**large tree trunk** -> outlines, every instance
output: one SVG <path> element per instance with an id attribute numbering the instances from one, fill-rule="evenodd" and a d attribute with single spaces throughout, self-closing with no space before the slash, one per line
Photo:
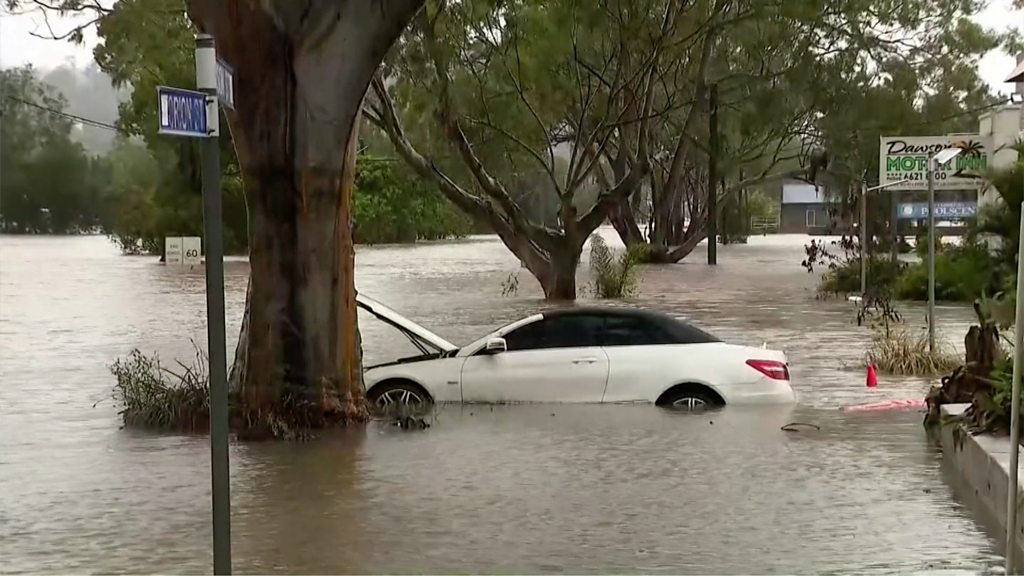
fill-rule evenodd
<path id="1" fill-rule="evenodd" d="M 541 266 L 534 268 L 528 264 L 527 266 L 540 283 L 546 300 L 553 301 L 575 301 L 577 288 L 576 276 L 582 248 L 570 246 L 563 246 L 552 252 L 550 256 L 544 260 Z"/>
<path id="2" fill-rule="evenodd" d="M 191 0 L 188 11 L 201 30 L 214 35 L 219 53 L 235 70 L 236 110 L 228 116 L 247 193 L 252 224 L 250 288 L 233 376 L 242 425 L 247 429 L 279 435 L 336 422 L 364 419 L 365 414 L 355 302 L 351 205 L 359 111 L 373 72 L 424 0 L 355 0 L 311 5 L 283 0 L 256 3 L 244 0 Z"/>

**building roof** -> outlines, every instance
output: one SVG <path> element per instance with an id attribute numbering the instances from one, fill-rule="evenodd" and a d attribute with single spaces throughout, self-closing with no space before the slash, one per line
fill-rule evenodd
<path id="1" fill-rule="evenodd" d="M 1024 57 L 1018 62 L 1017 66 L 1011 74 L 1006 80 L 1006 82 L 1024 82 Z"/>
<path id="2" fill-rule="evenodd" d="M 823 190 L 810 184 L 800 183 L 784 183 L 782 193 L 782 204 L 816 204 L 825 202 L 824 197 Z"/>

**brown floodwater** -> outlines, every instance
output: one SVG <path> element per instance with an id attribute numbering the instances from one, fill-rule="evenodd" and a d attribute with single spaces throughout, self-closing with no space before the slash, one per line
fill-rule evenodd
<path id="1" fill-rule="evenodd" d="M 999 541 L 962 505 L 941 467 L 941 456 L 927 440 L 918 413 L 841 414 L 839 405 L 923 396 L 928 380 L 884 377 L 878 390 L 865 389 L 861 359 L 869 334 L 856 326 L 850 303 L 814 299 L 814 278 L 799 268 L 804 237 L 770 236 L 720 248 L 718 268 L 706 267 L 697 253 L 685 264 L 645 269 L 636 304 L 681 314 L 730 341 L 783 348 L 789 355 L 800 403 L 793 407 L 734 409 L 703 415 L 670 414 L 649 406 L 593 406 L 443 407 L 430 430 L 410 434 L 379 424 L 306 443 L 234 443 L 231 448 L 234 564 L 236 572 L 795 573 L 989 572 L 1002 564 Z M 167 360 L 192 358 L 190 338 L 205 344 L 204 282 L 201 270 L 184 271 L 161 265 L 154 258 L 122 257 L 105 238 L 0 237 L 0 573 L 208 572 L 211 568 L 209 453 L 207 438 L 119 430 L 108 365 L 135 347 Z M 494 238 L 480 237 L 457 242 L 361 248 L 357 256 L 357 287 L 458 344 L 542 306 L 539 287 Z M 411 351 L 395 331 L 368 318 L 361 321 L 368 362 Z M 229 348 L 233 347 L 243 306 L 248 264 L 236 259 L 226 266 Z M 960 341 L 972 314 L 964 307 L 941 307 L 939 335 Z M 822 430 L 787 434 L 779 428 L 790 421 L 815 422 Z M 904 310 L 910 323 L 923 326 L 924 308 L 912 305 Z M 505 298 L 501 284 L 518 272 L 519 293 Z"/>

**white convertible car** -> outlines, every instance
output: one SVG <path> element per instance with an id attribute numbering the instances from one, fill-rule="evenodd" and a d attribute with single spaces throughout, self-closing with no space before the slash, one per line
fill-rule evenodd
<path id="1" fill-rule="evenodd" d="M 524 402 L 595 403 L 651 402 L 657 405 L 691 410 L 736 404 L 794 403 L 786 354 L 773 350 L 728 344 L 683 321 L 664 314 L 632 308 L 576 307 L 557 309 L 523 318 L 460 348 L 367 296 L 357 295 L 358 306 L 402 332 L 423 354 L 367 368 L 364 376 L 369 400 L 380 407 L 450 402 L 506 403 Z"/>

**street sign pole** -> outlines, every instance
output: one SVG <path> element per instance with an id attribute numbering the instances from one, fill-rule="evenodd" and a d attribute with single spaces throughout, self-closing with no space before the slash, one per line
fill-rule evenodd
<path id="1" fill-rule="evenodd" d="M 927 161 L 926 172 L 928 195 L 928 310 L 927 318 L 928 324 L 928 344 L 930 353 L 935 351 L 935 222 L 934 167 L 935 155 L 929 154 Z"/>
<path id="2" fill-rule="evenodd" d="M 230 500 L 228 437 L 228 399 L 226 377 L 225 313 L 224 296 L 222 205 L 220 186 L 221 171 L 219 153 L 219 98 L 233 106 L 233 83 L 230 69 L 217 62 L 213 37 L 201 33 L 196 39 L 195 51 L 197 91 L 161 86 L 157 88 L 158 134 L 201 138 L 202 193 L 204 205 L 204 231 L 206 242 L 206 286 L 209 366 L 211 460 L 214 574 L 231 574 Z M 197 255 L 200 249 L 197 245 L 193 250 Z"/>
<path id="3" fill-rule="evenodd" d="M 217 126 L 219 122 L 217 63 L 214 41 L 211 35 L 201 34 L 196 37 L 195 55 L 197 87 L 206 94 L 207 123 L 214 127 L 209 136 L 201 140 L 202 195 L 204 202 L 204 231 L 206 238 L 206 288 L 209 360 L 213 546 L 214 575 L 231 574 L 230 493 L 230 478 L 228 446 L 229 421 L 226 373 L 225 316 L 224 291 L 221 172 Z"/>
<path id="4" fill-rule="evenodd" d="M 867 260 L 868 256 L 867 237 L 867 188 L 862 179 L 860 198 L 860 266 L 860 291 L 862 299 L 866 297 L 867 285 Z"/>

